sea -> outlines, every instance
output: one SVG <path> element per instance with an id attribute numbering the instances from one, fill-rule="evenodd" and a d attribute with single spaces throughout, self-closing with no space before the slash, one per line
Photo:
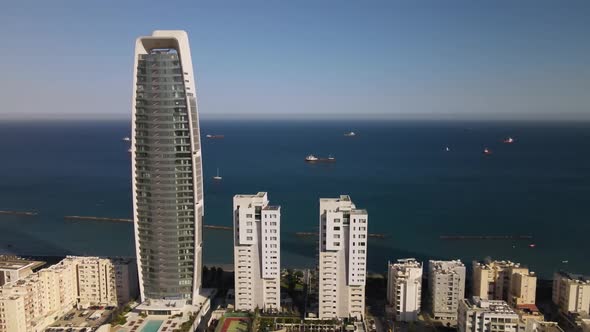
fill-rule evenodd
<path id="1" fill-rule="evenodd" d="M 232 226 L 232 196 L 267 191 L 272 205 L 281 205 L 282 267 L 313 267 L 317 262 L 317 238 L 297 236 L 295 232 L 317 232 L 319 217 L 319 198 L 349 195 L 357 207 L 369 211 L 369 232 L 384 235 L 368 240 L 368 269 L 374 272 L 385 272 L 388 261 L 411 257 L 424 261 L 431 259 L 460 259 L 468 263 L 486 258 L 514 260 L 528 266 L 543 278 L 549 278 L 558 270 L 590 274 L 590 130 L 590 123 L 404 121 L 220 121 L 201 121 L 205 200 L 205 224 Z M 0 215 L 0 253 L 23 255 L 69 255 L 134 256 L 132 223 L 64 220 L 66 215 L 130 218 L 132 214 L 129 143 L 121 139 L 130 135 L 130 123 L 126 121 L 0 122 L 0 210 L 36 211 L 36 216 Z M 204 234 L 204 261 L 207 265 L 232 263 L 232 231 L 205 229 Z M 321 157 L 334 156 L 336 163 L 307 164 L 304 159 L 309 153 Z M 490 239 L 455 239 L 456 236 L 495 237 Z M 206 134 L 226 135 L 223 139 L 205 139 Z M 358 134 L 354 138 L 343 135 L 349 130 Z M 223 181 L 213 180 L 218 168 Z M 516 141 L 512 144 L 502 143 L 509 136 Z M 483 148 L 491 149 L 492 155 L 483 155 Z"/>

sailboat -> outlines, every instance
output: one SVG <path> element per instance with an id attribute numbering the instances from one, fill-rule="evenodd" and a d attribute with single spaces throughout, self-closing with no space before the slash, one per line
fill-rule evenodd
<path id="1" fill-rule="evenodd" d="M 217 175 L 212 178 L 215 180 L 222 180 L 222 178 L 219 174 L 219 168 L 217 168 Z"/>

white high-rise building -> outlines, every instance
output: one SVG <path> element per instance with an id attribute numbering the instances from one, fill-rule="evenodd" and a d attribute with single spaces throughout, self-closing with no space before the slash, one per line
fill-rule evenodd
<path id="1" fill-rule="evenodd" d="M 428 277 L 429 287 L 429 291 L 431 302 L 431 313 L 435 320 L 456 321 L 459 302 L 465 297 L 465 284 L 466 270 L 465 265 L 459 260 L 443 261 L 429 260 L 429 272 Z"/>
<path id="2" fill-rule="evenodd" d="M 188 38 L 186 31 L 154 31 L 151 36 L 139 37 L 135 45 L 132 109 L 132 136 L 131 143 L 133 215 L 137 261 L 141 300 L 176 300 L 195 305 L 201 300 L 200 293 L 202 268 L 202 238 L 203 194 L 202 161 L 195 81 Z"/>
<path id="3" fill-rule="evenodd" d="M 266 192 L 260 192 L 255 195 L 236 195 L 233 200 L 234 220 L 234 257 L 235 279 L 235 310 L 246 310 L 251 311 L 258 308 L 264 311 L 280 311 L 280 206 L 270 206 Z"/>
<path id="4" fill-rule="evenodd" d="M 319 243 L 319 318 L 324 319 L 354 317 L 359 319 L 365 317 L 365 296 L 368 223 L 368 215 L 366 210 L 356 208 L 348 195 L 342 195 L 338 198 L 320 198 Z"/>
<path id="5" fill-rule="evenodd" d="M 507 332 L 519 332 L 520 320 L 518 315 L 504 300 L 488 300 L 477 297 L 472 297 L 474 298 L 461 300 L 459 304 L 457 328 L 459 332 L 494 332 L 498 331 Z"/>
<path id="6" fill-rule="evenodd" d="M 421 263 L 412 258 L 400 259 L 395 263 L 388 262 L 387 298 L 387 300 L 395 314 L 395 320 L 399 321 L 408 322 L 416 321 L 421 308 L 421 298 L 423 267 Z"/>

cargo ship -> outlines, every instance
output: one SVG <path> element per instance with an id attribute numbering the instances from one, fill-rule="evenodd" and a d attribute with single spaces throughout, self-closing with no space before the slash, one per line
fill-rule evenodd
<path id="1" fill-rule="evenodd" d="M 331 155 L 326 158 L 319 158 L 315 156 L 312 154 L 311 154 L 306 157 L 305 158 L 305 162 L 311 163 L 326 162 L 335 162 L 336 160 L 335 158 L 331 156 Z"/>
<path id="2" fill-rule="evenodd" d="M 208 134 L 207 133 L 206 138 L 211 139 L 223 139 L 224 137 L 224 135 L 214 135 Z"/>

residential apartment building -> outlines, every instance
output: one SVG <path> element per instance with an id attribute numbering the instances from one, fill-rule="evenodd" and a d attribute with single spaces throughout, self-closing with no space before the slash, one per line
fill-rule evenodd
<path id="1" fill-rule="evenodd" d="M 516 307 L 523 305 L 528 305 L 535 304 L 536 300 L 536 290 L 537 278 L 534 272 L 524 271 L 520 270 L 511 274 L 511 281 L 508 301 L 511 306 Z"/>
<path id="2" fill-rule="evenodd" d="M 110 260 L 96 257 L 69 257 L 65 260 L 75 266 L 78 279 L 78 301 L 83 308 L 92 304 L 116 305 L 118 303 L 116 294 L 115 275 L 114 266 Z"/>
<path id="3" fill-rule="evenodd" d="M 29 275 L 22 279 L 17 280 L 0 287 L 0 332 L 41 332 L 50 324 L 54 322 L 55 318 L 64 314 L 75 306 L 77 300 L 76 283 L 76 271 L 73 265 L 60 263 Z"/>
<path id="4" fill-rule="evenodd" d="M 473 296 L 471 299 L 462 299 L 459 303 L 457 326 L 459 332 L 494 332 L 498 331 L 507 332 L 519 332 L 520 322 L 518 314 L 503 300 L 488 300 Z"/>
<path id="5" fill-rule="evenodd" d="M 319 318 L 325 319 L 353 317 L 359 319 L 364 317 L 365 307 L 366 262 L 367 254 L 368 222 L 368 214 L 366 210 L 358 209 L 348 195 L 342 195 L 338 198 L 320 198 L 319 228 L 319 293 L 318 302 Z"/>
<path id="6" fill-rule="evenodd" d="M 30 322 L 27 322 L 27 316 L 25 313 L 25 299 L 23 296 L 15 295 L 4 295 L 0 294 L 0 332 L 26 332 L 31 330 L 42 331 L 43 326 L 38 328 L 35 326 L 31 326 L 31 329 L 28 329 Z"/>
<path id="7" fill-rule="evenodd" d="M 412 258 L 400 259 L 395 263 L 388 262 L 387 298 L 387 300 L 397 321 L 409 322 L 416 321 L 421 308 L 421 299 L 423 267 L 421 263 Z"/>
<path id="8" fill-rule="evenodd" d="M 0 332 L 21 332 L 42 331 L 59 317 L 76 306 L 85 307 L 91 305 L 113 305 L 122 304 L 117 294 L 117 289 L 128 289 L 132 291 L 138 287 L 132 286 L 133 278 L 129 280 L 119 280 L 124 284 L 117 286 L 116 270 L 121 269 L 133 269 L 134 261 L 119 259 L 112 260 L 94 257 L 79 257 L 69 256 L 59 263 L 6 284 L 0 287 Z M 128 299 L 134 297 L 133 293 L 120 295 Z"/>
<path id="9" fill-rule="evenodd" d="M 504 300 L 513 306 L 524 304 L 535 304 L 536 282 L 537 279 L 534 273 L 529 271 L 529 269 L 511 261 L 497 261 L 487 260 L 483 262 L 473 261 L 473 295 L 482 299 L 499 300 Z"/>
<path id="10" fill-rule="evenodd" d="M 185 31 L 154 31 L 151 36 L 140 37 L 136 40 L 135 49 L 132 106 L 132 120 L 131 157 L 133 212 L 135 240 L 141 300 L 186 300 L 186 304 L 198 305 L 202 270 L 202 226 L 204 197 L 203 192 L 202 161 L 195 81 L 188 36 Z"/>
<path id="11" fill-rule="evenodd" d="M 136 297 L 137 293 L 137 274 L 134 261 L 130 259 L 120 258 L 109 258 L 69 256 L 61 262 L 67 264 L 71 264 L 75 266 L 77 275 L 78 301 L 78 306 L 85 307 L 92 305 L 124 305 Z"/>
<path id="12" fill-rule="evenodd" d="M 115 281 L 117 302 L 120 306 L 126 304 L 136 299 L 139 294 L 138 273 L 135 259 L 125 258 L 111 258 L 115 272 Z"/>
<path id="13" fill-rule="evenodd" d="M 28 275 L 32 274 L 34 270 L 40 267 L 45 264 L 44 262 L 27 260 L 14 256 L 0 255 L 0 286 L 25 277 Z"/>
<path id="14" fill-rule="evenodd" d="M 258 308 L 264 311 L 280 311 L 280 220 L 281 216 L 280 206 L 273 206 L 269 204 L 267 193 L 261 192 L 254 195 L 236 195 L 233 200 L 234 222 L 234 252 L 235 284 L 235 309 L 251 311 Z"/>
<path id="15" fill-rule="evenodd" d="M 431 305 L 431 312 L 432 316 L 435 320 L 439 320 L 452 322 L 456 322 L 459 302 L 465 298 L 465 286 L 466 270 L 465 266 L 460 260 L 444 261 L 430 260 L 428 277 L 429 293 Z"/>
<path id="16" fill-rule="evenodd" d="M 552 293 L 552 299 L 562 312 L 567 313 L 590 313 L 590 278 L 582 275 L 572 274 L 561 271 L 554 274 Z"/>

